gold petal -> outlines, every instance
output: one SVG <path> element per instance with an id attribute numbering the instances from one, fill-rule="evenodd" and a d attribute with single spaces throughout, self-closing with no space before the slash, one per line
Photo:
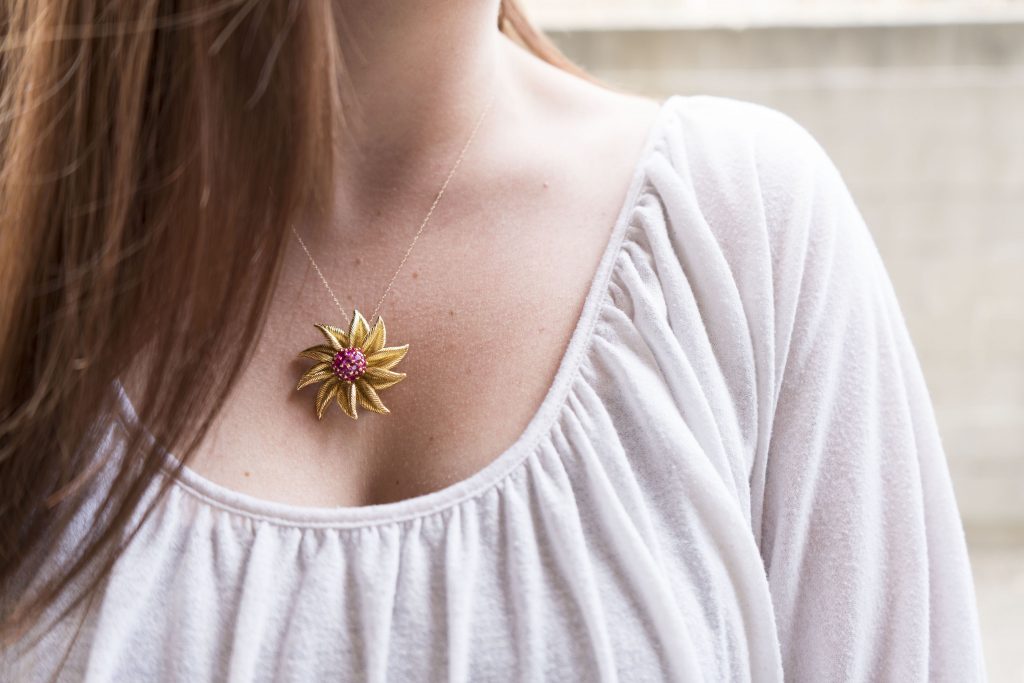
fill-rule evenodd
<path id="1" fill-rule="evenodd" d="M 406 377 L 406 373 L 402 373 L 378 367 L 368 367 L 362 376 L 375 390 L 381 390 L 394 385 Z"/>
<path id="2" fill-rule="evenodd" d="M 377 413 L 386 414 L 390 412 L 388 408 L 385 407 L 374 388 L 361 378 L 354 381 L 357 388 L 357 399 L 359 404 Z"/>
<path id="3" fill-rule="evenodd" d="M 344 412 L 354 419 L 357 419 L 358 417 L 355 405 L 352 401 L 352 396 L 351 387 L 346 384 L 336 395 L 336 399 L 338 404 Z"/>
<path id="4" fill-rule="evenodd" d="M 368 366 L 386 369 L 390 369 L 400 361 L 406 354 L 410 344 L 393 347 L 385 347 L 374 353 L 366 357 Z"/>
<path id="5" fill-rule="evenodd" d="M 316 410 L 318 419 L 322 419 L 322 416 L 325 410 L 338 391 L 341 384 L 341 381 L 328 381 L 323 384 L 318 391 L 316 399 Z"/>
<path id="6" fill-rule="evenodd" d="M 372 330 L 364 340 L 361 346 L 363 350 L 364 354 L 368 355 L 380 350 L 385 344 L 386 332 L 383 320 L 378 316 L 377 320 Z"/>
<path id="7" fill-rule="evenodd" d="M 329 345 L 321 344 L 306 349 L 298 354 L 299 357 L 308 359 L 323 363 L 330 363 L 333 359 L 335 352 Z"/>
<path id="8" fill-rule="evenodd" d="M 299 390 L 311 384 L 327 380 L 335 375 L 331 370 L 329 365 L 325 363 L 318 363 L 305 372 L 300 379 L 295 390 Z"/>
<path id="9" fill-rule="evenodd" d="M 347 400 L 352 409 L 353 416 L 355 417 L 357 412 L 357 389 L 354 382 L 350 382 L 346 388 Z"/>
<path id="10" fill-rule="evenodd" d="M 344 331 L 339 328 L 326 324 L 316 324 L 316 326 L 322 333 L 333 350 L 337 351 L 348 346 L 348 337 Z"/>
<path id="11" fill-rule="evenodd" d="M 348 334 L 348 339 L 352 347 L 362 347 L 363 342 L 369 330 L 369 325 L 361 313 L 356 309 L 353 313 Z"/>

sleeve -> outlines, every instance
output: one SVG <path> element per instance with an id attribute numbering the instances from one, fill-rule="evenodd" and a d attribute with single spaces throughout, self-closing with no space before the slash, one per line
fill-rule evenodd
<path id="1" fill-rule="evenodd" d="M 772 256 L 773 340 L 771 379 L 760 419 L 764 436 L 751 473 L 754 530 L 768 579 L 786 681 L 984 681 L 985 673 L 973 582 L 963 529 L 927 386 L 890 280 L 871 235 L 838 170 L 812 135 L 785 114 L 777 113 L 756 155 Z"/>

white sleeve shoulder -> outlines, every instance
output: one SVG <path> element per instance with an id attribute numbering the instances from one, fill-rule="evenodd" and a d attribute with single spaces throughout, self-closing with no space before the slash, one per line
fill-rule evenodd
<path id="1" fill-rule="evenodd" d="M 761 552 L 776 615 L 786 681 L 981 681 L 985 676 L 973 584 L 962 525 L 928 390 L 892 285 L 876 245 L 837 168 L 809 131 L 779 111 L 751 103 L 747 109 L 758 120 L 754 155 L 771 256 L 772 345 L 758 418 L 762 435 L 750 472 L 752 528 Z"/>

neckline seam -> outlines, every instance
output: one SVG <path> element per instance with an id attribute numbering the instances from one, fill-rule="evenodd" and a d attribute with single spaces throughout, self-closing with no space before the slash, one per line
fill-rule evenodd
<path id="1" fill-rule="evenodd" d="M 594 331 L 610 298 L 609 286 L 630 234 L 635 226 L 633 218 L 646 191 L 650 189 L 649 163 L 663 134 L 670 110 L 679 96 L 671 95 L 664 99 L 644 142 L 612 234 L 590 288 L 580 316 L 588 316 L 570 337 L 570 345 L 555 371 L 552 385 L 517 440 L 482 469 L 460 481 L 433 492 L 388 503 L 359 506 L 303 506 L 262 499 L 225 487 L 199 476 L 158 444 L 163 457 L 160 474 L 172 478 L 171 485 L 203 504 L 248 522 L 264 522 L 281 528 L 359 532 L 388 526 L 419 523 L 484 496 L 493 491 L 539 453 L 537 446 L 551 431 L 568 403 L 567 398 L 579 378 L 584 357 L 593 346 Z M 138 417 L 119 379 L 117 388 L 128 419 L 138 426 Z M 148 440 L 155 443 L 155 437 L 142 427 Z M 423 501 L 428 495 L 436 499 Z"/>

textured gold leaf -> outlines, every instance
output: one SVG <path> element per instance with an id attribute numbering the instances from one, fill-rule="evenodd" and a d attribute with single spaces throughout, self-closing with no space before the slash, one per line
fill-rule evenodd
<path id="1" fill-rule="evenodd" d="M 357 420 L 359 416 L 355 414 L 355 405 L 349 405 L 349 393 L 348 384 L 344 384 L 335 396 L 335 400 L 337 400 L 339 405 L 346 415 L 354 420 Z"/>
<path id="2" fill-rule="evenodd" d="M 406 377 L 406 373 L 402 373 L 382 368 L 368 366 L 362 377 L 376 390 L 381 390 L 394 385 Z"/>
<path id="3" fill-rule="evenodd" d="M 351 401 L 351 391 L 350 387 L 351 383 L 347 383 L 336 393 L 336 401 L 342 410 L 348 415 L 354 419 L 358 417 L 355 406 Z"/>
<path id="4" fill-rule="evenodd" d="M 339 328 L 326 324 L 316 324 L 316 326 L 323 334 L 331 348 L 337 351 L 348 346 L 348 337 L 344 331 Z"/>
<path id="5" fill-rule="evenodd" d="M 372 330 L 364 340 L 361 347 L 366 355 L 374 353 L 384 347 L 386 339 L 386 332 L 384 323 L 382 318 L 378 317 L 376 322 Z"/>
<path id="6" fill-rule="evenodd" d="M 354 382 L 349 382 L 345 388 L 346 402 L 349 406 L 351 411 L 350 414 L 353 419 L 357 419 L 358 416 L 357 411 L 357 389 Z"/>
<path id="7" fill-rule="evenodd" d="M 385 407 L 374 388 L 361 378 L 354 381 L 357 388 L 357 399 L 359 404 L 377 413 L 386 414 L 390 412 L 388 408 Z"/>
<path id="8" fill-rule="evenodd" d="M 366 357 L 368 366 L 389 369 L 396 365 L 406 354 L 410 345 L 406 344 L 405 345 L 393 347 L 385 347 L 374 353 Z"/>
<path id="9" fill-rule="evenodd" d="M 323 384 L 318 391 L 316 398 L 316 411 L 318 419 L 322 419 L 323 413 L 340 388 L 341 382 L 337 380 L 335 381 L 328 381 Z"/>
<path id="10" fill-rule="evenodd" d="M 305 372 L 300 379 L 295 390 L 299 390 L 311 384 L 327 380 L 335 376 L 331 370 L 329 365 L 325 363 L 318 363 Z"/>
<path id="11" fill-rule="evenodd" d="M 351 345 L 355 347 L 361 347 L 364 339 L 369 331 L 369 324 L 357 308 L 353 313 L 348 333 L 348 339 Z"/>
<path id="12" fill-rule="evenodd" d="M 331 363 L 336 352 L 329 345 L 321 344 L 306 349 L 299 353 L 298 356 L 322 363 Z"/>

